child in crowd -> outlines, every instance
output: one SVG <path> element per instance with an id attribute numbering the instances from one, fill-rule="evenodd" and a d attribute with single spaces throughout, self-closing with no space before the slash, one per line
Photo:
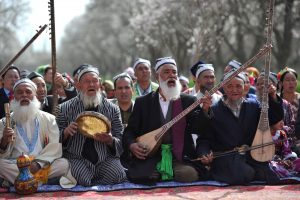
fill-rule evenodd
<path id="1" fill-rule="evenodd" d="M 273 140 L 275 144 L 275 154 L 274 159 L 270 161 L 269 165 L 272 170 L 275 173 L 280 177 L 284 177 L 299 176 L 300 174 L 300 158 L 298 158 L 297 154 L 290 149 L 292 145 L 283 129 L 284 125 L 283 119 L 283 115 L 278 114 L 281 115 L 270 119 L 270 123 L 271 133 L 273 137 Z"/>

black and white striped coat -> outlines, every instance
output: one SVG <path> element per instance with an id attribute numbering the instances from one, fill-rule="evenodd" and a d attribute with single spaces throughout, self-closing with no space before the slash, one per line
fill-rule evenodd
<path id="1" fill-rule="evenodd" d="M 122 145 L 121 141 L 122 141 L 123 126 L 122 125 L 120 111 L 118 107 L 103 97 L 96 111 L 107 117 L 111 122 L 111 132 L 114 139 L 115 151 L 111 151 L 108 146 L 103 143 L 96 141 L 94 141 L 95 148 L 97 152 L 98 156 L 98 163 L 104 161 L 108 157 L 114 157 L 119 158 L 123 151 Z M 63 134 L 64 130 L 70 123 L 75 121 L 78 115 L 85 111 L 82 101 L 81 101 L 78 96 L 66 102 L 62 103 L 59 107 L 57 119 L 56 117 L 60 133 L 60 142 L 63 138 Z M 68 138 L 67 140 L 63 142 L 63 157 L 70 159 L 82 159 L 83 157 L 81 156 L 86 137 L 78 132 L 78 133 L 73 136 Z"/>

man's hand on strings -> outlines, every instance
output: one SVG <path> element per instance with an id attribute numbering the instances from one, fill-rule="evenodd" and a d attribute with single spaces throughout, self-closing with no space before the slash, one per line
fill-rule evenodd
<path id="1" fill-rule="evenodd" d="M 202 104 L 202 108 L 205 113 L 208 113 L 211 105 L 212 105 L 212 97 L 207 90 L 205 93 L 205 96 L 202 97 L 200 101 L 200 104 Z"/>
<path id="2" fill-rule="evenodd" d="M 275 85 L 271 83 L 270 83 L 268 87 L 268 93 L 272 99 L 277 100 L 277 94 L 276 96 L 277 92 L 277 89 Z"/>
<path id="3" fill-rule="evenodd" d="M 142 160 L 145 160 L 147 155 L 147 148 L 144 146 L 138 143 L 132 143 L 129 148 L 130 148 L 131 152 L 138 158 Z"/>
<path id="4" fill-rule="evenodd" d="M 203 155 L 203 156 L 199 158 L 202 163 L 202 164 L 207 165 L 209 165 L 213 160 L 213 154 L 211 151 L 209 154 Z"/>

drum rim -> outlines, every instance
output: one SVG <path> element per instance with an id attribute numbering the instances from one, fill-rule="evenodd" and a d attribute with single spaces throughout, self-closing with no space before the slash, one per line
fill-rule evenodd
<path id="1" fill-rule="evenodd" d="M 83 117 L 86 116 L 96 117 L 98 119 L 102 120 L 106 125 L 108 129 L 108 134 L 111 130 L 111 123 L 106 116 L 98 112 L 92 111 L 85 111 L 80 114 L 79 114 L 75 120 L 76 123 L 78 123 L 78 120 Z M 81 131 L 79 132 L 90 137 L 94 136 L 91 134 L 82 133 Z"/>

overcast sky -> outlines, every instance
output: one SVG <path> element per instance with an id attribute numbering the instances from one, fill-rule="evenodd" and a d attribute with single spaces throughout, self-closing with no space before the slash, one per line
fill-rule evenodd
<path id="1" fill-rule="evenodd" d="M 57 47 L 59 44 L 60 40 L 64 34 L 64 29 L 67 24 L 75 17 L 80 15 L 84 13 L 85 7 L 89 0 L 54 0 L 55 10 L 55 19 L 56 37 Z M 39 28 L 39 26 L 46 24 L 50 24 L 49 23 L 48 0 L 30 0 L 31 13 L 27 14 L 28 19 L 20 31 L 17 32 L 23 45 L 30 40 Z M 34 50 L 43 49 L 50 49 L 51 43 L 49 39 L 49 28 L 46 32 L 46 29 L 36 40 L 33 44 Z"/>

